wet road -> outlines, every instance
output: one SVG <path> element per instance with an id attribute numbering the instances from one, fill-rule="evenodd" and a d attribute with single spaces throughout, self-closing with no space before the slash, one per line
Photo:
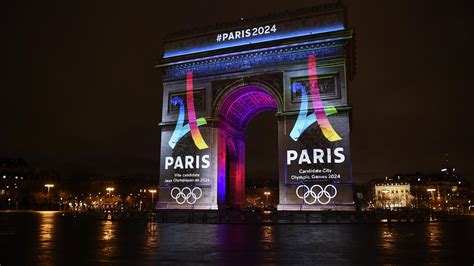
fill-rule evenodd
<path id="1" fill-rule="evenodd" d="M 458 264 L 472 265 L 474 261 L 474 219 L 456 222 L 380 224 L 330 224 L 262 226 L 258 225 L 206 224 L 159 224 L 149 222 L 145 219 L 131 219 L 116 221 L 102 221 L 86 215 L 75 216 L 58 212 L 24 212 L 18 213 L 0 212 L 0 265 L 52 265 L 119 264 L 135 265 L 166 264 L 238 264 L 242 265 L 261 264 L 366 264 L 374 263 L 441 264 Z"/>

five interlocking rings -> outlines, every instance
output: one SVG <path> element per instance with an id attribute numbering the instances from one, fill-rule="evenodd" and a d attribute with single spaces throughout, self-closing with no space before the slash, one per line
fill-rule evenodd
<path id="1" fill-rule="evenodd" d="M 303 199 L 305 203 L 310 205 L 315 203 L 318 202 L 323 205 L 325 205 L 329 203 L 337 194 L 337 190 L 335 186 L 330 184 L 326 185 L 324 188 L 320 185 L 315 185 L 311 186 L 311 188 L 305 185 L 301 185 L 297 187 L 296 191 L 296 195 L 301 199 Z M 299 191 L 302 187 L 304 190 L 304 194 L 300 195 Z M 323 201 L 320 199 L 324 196 L 327 200 L 328 201 Z M 309 201 L 308 198 L 313 198 L 313 200 Z M 314 189 L 317 188 L 316 192 L 312 189 Z M 330 188 L 329 192 L 328 188 Z M 334 193 L 329 193 L 332 192 Z"/>
<path id="2" fill-rule="evenodd" d="M 201 188 L 197 187 L 195 187 L 192 189 L 188 187 L 178 188 L 180 187 L 175 187 L 171 190 L 170 194 L 173 199 L 175 199 L 178 204 L 183 204 L 186 202 L 189 204 L 195 204 L 198 199 L 202 197 L 202 192 Z"/>

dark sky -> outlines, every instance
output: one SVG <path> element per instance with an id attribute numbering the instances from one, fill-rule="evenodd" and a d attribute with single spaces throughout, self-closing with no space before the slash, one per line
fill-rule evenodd
<path id="1" fill-rule="evenodd" d="M 8 1 L 2 4 L 7 14 L 3 20 L 2 43 L 5 70 L 0 92 L 0 156 L 22 157 L 38 167 L 59 169 L 67 176 L 83 176 L 89 174 L 125 175 L 130 174 L 158 175 L 160 131 L 157 125 L 161 118 L 161 80 L 159 71 L 153 68 L 154 62 L 161 57 L 163 38 L 167 33 L 189 28 L 316 5 L 318 1 L 266 1 L 241 0 L 232 1 Z M 343 1 L 348 10 L 348 24 L 356 33 L 356 76 L 349 84 L 349 99 L 353 109 L 351 142 L 354 178 L 359 181 L 401 172 L 438 171 L 444 162 L 444 154 L 448 151 L 451 164 L 466 176 L 474 177 L 474 131 L 472 115 L 473 87 L 473 8 L 468 1 Z M 249 135 L 253 140 L 260 127 L 270 126 L 274 120 L 257 118 L 262 123 L 252 123 Z M 250 172 L 259 174 L 259 166 L 252 166 Z M 269 153 L 268 158 L 277 158 Z"/>

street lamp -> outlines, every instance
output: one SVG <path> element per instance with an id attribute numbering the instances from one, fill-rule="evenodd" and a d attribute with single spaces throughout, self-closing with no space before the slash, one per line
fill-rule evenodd
<path id="1" fill-rule="evenodd" d="M 268 198 L 271 193 L 269 191 L 265 191 L 264 194 L 266 197 L 266 202 L 265 204 L 268 208 Z"/>
<path id="2" fill-rule="evenodd" d="M 106 190 L 109 195 L 110 195 L 111 192 L 115 190 L 114 189 L 113 187 L 107 187 Z"/>
<path id="3" fill-rule="evenodd" d="M 430 193 L 432 198 L 433 202 L 435 201 L 434 192 L 437 190 L 434 188 L 428 188 L 427 191 L 428 192 Z M 434 203 L 433 204 L 434 206 Z"/>
<path id="4" fill-rule="evenodd" d="M 43 186 L 47 188 L 47 197 L 51 203 L 52 200 L 50 198 L 50 189 L 54 187 L 54 184 L 46 184 Z"/>
<path id="5" fill-rule="evenodd" d="M 45 184 L 44 187 L 46 187 L 48 192 L 48 196 L 49 195 L 50 189 L 54 187 L 54 184 Z"/>
<path id="6" fill-rule="evenodd" d="M 154 194 L 158 191 L 155 189 L 149 189 L 148 191 L 151 193 L 152 197 L 151 207 L 153 210 L 154 200 Z"/>
<path id="7" fill-rule="evenodd" d="M 106 208 L 108 208 L 112 209 L 114 205 L 113 204 L 112 200 L 111 199 L 111 192 L 115 191 L 114 190 L 114 188 L 112 187 L 106 187 L 106 190 L 109 197 L 109 201 L 107 203 L 106 201 L 106 206 L 109 206 Z"/>

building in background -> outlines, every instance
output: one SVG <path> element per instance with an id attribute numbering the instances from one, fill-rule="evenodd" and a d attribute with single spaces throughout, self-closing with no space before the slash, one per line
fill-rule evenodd
<path id="1" fill-rule="evenodd" d="M 0 209 L 32 209 L 39 204 L 47 205 L 50 199 L 49 197 L 51 189 L 57 189 L 60 179 L 57 173 L 50 171 L 44 171 L 31 167 L 24 159 L 18 158 L 10 158 L 4 157 L 0 159 Z M 46 184 L 51 185 L 55 185 L 55 187 L 45 187 Z"/>
<path id="2" fill-rule="evenodd" d="M 10 210 L 21 209 L 50 210 L 74 210 L 78 211 L 95 210 L 151 210 L 157 198 L 157 176 L 120 176 L 116 177 L 100 176 L 77 178 L 63 178 L 55 171 L 38 169 L 33 167 L 25 160 L 18 158 L 0 158 L 0 209 L 6 209 Z"/>
<path id="3" fill-rule="evenodd" d="M 404 208 L 411 208 L 430 209 L 442 211 L 447 211 L 460 212 L 468 210 L 473 198 L 473 191 L 471 185 L 462 177 L 456 174 L 454 168 L 442 168 L 440 172 L 432 174 L 423 174 L 419 173 L 411 174 L 401 174 L 381 179 L 372 180 L 370 183 L 371 200 L 369 205 L 373 208 L 391 209 Z"/>
<path id="4" fill-rule="evenodd" d="M 382 208 L 386 209 L 401 208 L 411 207 L 412 196 L 410 190 L 410 184 L 405 182 L 399 182 L 401 183 L 386 180 L 386 182 L 377 183 L 374 187 L 375 198 L 374 199 L 376 208 Z"/>

